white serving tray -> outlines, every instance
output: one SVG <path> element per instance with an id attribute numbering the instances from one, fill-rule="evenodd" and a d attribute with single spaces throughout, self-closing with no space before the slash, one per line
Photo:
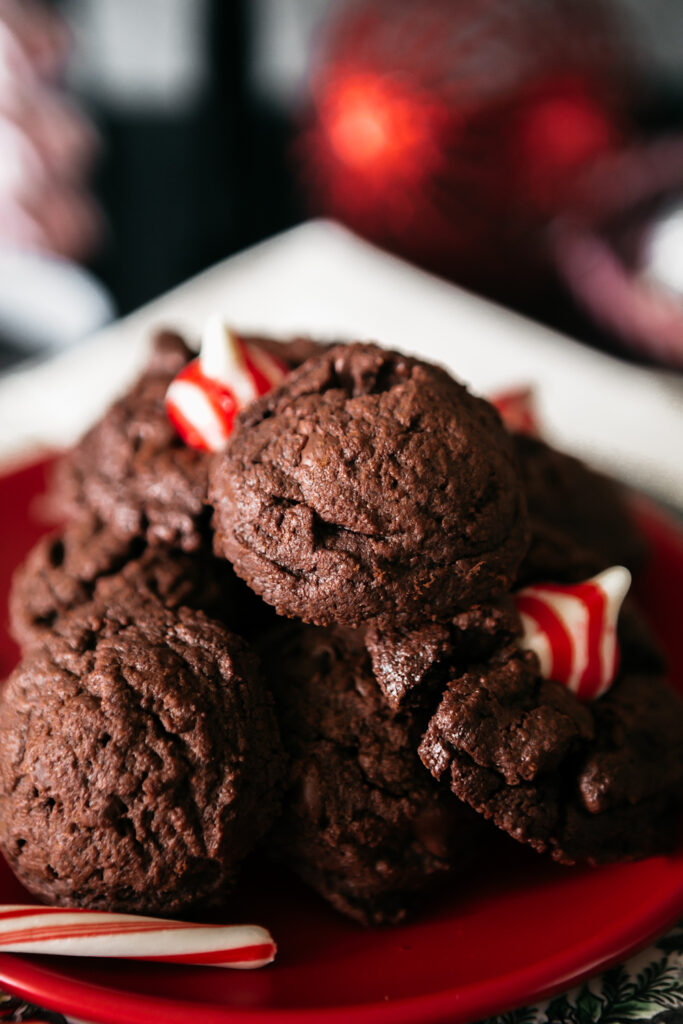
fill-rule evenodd
<path id="1" fill-rule="evenodd" d="M 683 506 L 683 381 L 671 373 L 637 368 L 586 347 L 416 269 L 366 243 L 334 223 L 315 220 L 232 257 L 50 361 L 6 376 L 0 383 L 0 460 L 5 463 L 30 456 L 34 450 L 71 444 L 143 366 L 150 329 L 158 325 L 176 326 L 196 339 L 206 316 L 219 311 L 239 329 L 320 334 L 327 337 L 370 339 L 438 361 L 482 394 L 528 382 L 536 387 L 542 419 L 551 440 L 670 503 Z"/>

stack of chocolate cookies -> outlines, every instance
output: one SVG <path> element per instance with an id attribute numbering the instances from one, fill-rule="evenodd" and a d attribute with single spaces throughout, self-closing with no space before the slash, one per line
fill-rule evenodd
<path id="1" fill-rule="evenodd" d="M 165 391 L 192 355 L 176 335 L 162 334 L 144 375 L 62 462 L 55 495 L 68 521 L 62 531 L 41 541 L 15 578 L 10 618 L 24 655 L 0 702 L 0 846 L 22 883 L 49 903 L 170 914 L 188 913 L 227 899 L 244 859 L 256 848 L 284 862 L 342 912 L 366 924 L 395 923 L 420 906 L 426 892 L 465 868 L 493 834 L 493 826 L 565 863 L 639 857 L 665 849 L 674 841 L 683 779 L 683 702 L 663 681 L 660 657 L 632 603 L 620 616 L 621 665 L 617 679 L 600 699 L 584 703 L 559 682 L 542 677 L 536 654 L 521 650 L 514 589 L 537 580 L 578 581 L 617 562 L 636 570 L 645 553 L 618 486 L 536 439 L 508 433 L 494 408 L 432 365 L 368 344 L 321 346 L 302 338 L 289 343 L 249 339 L 293 368 L 283 384 L 249 404 L 237 417 L 227 450 L 213 455 L 186 446 L 165 414 Z"/>

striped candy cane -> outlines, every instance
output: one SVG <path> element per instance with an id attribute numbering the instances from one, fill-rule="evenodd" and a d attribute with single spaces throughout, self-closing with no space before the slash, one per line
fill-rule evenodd
<path id="1" fill-rule="evenodd" d="M 519 643 L 522 648 L 534 651 L 538 658 L 542 675 L 565 685 L 581 699 L 595 699 L 607 690 L 615 678 L 618 666 L 617 622 L 620 609 L 631 583 L 629 570 L 621 566 L 615 566 L 582 583 L 571 585 L 544 583 L 526 587 L 517 592 L 515 599 L 523 630 Z"/>
<path id="2" fill-rule="evenodd" d="M 110 957 L 178 964 L 201 965 L 247 969 L 261 967 L 273 961 L 276 953 L 276 945 L 267 929 L 254 925 L 204 925 L 139 916 L 77 909 L 16 905 L 0 906 L 0 951 L 33 953 L 88 957 Z"/>
<path id="3" fill-rule="evenodd" d="M 202 338 L 200 355 L 185 366 L 169 385 L 166 396 L 167 414 L 179 434 L 188 445 L 203 451 L 223 451 L 227 445 L 237 413 L 257 397 L 266 393 L 283 381 L 289 369 L 284 363 L 255 346 L 244 341 L 227 327 L 219 317 L 212 317 L 207 322 Z"/>

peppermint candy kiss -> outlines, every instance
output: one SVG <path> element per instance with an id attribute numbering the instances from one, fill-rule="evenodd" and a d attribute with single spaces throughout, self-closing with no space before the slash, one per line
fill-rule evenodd
<path id="1" fill-rule="evenodd" d="M 617 623 L 620 609 L 632 581 L 628 569 L 615 565 L 587 581 L 573 585 L 543 583 L 525 587 L 515 594 L 515 603 L 522 622 L 523 631 L 518 643 L 521 648 L 534 651 L 538 658 L 542 675 L 563 684 L 583 700 L 596 699 L 608 689 L 616 676 L 618 661 Z"/>
<path id="2" fill-rule="evenodd" d="M 185 443 L 198 450 L 216 452 L 224 450 L 228 442 L 237 413 L 256 398 L 266 393 L 283 381 L 288 371 L 285 364 L 256 345 L 246 342 L 228 328 L 219 317 L 213 317 L 207 322 L 202 338 L 200 355 L 185 366 L 171 383 L 166 394 L 166 408 L 169 418 Z"/>
<path id="3" fill-rule="evenodd" d="M 533 436 L 538 436 L 540 431 L 533 387 L 520 387 L 495 394 L 490 399 L 491 403 L 495 406 L 508 430 Z"/>
<path id="4" fill-rule="evenodd" d="M 256 925 L 203 925 L 141 916 L 76 909 L 19 905 L 0 906 L 0 951 L 62 955 L 135 959 L 174 964 L 187 964 L 252 969 L 271 963 L 277 953 L 275 944 L 268 930 Z"/>

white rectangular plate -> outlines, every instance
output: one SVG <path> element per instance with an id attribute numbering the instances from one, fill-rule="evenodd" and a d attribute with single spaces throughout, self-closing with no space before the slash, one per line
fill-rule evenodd
<path id="1" fill-rule="evenodd" d="M 159 325 L 175 326 L 196 340 L 205 317 L 217 311 L 238 328 L 286 334 L 294 331 L 338 338 L 371 339 L 440 362 L 482 394 L 528 382 L 536 387 L 543 423 L 551 440 L 671 503 L 683 504 L 683 381 L 673 374 L 638 368 L 597 352 L 427 274 L 372 247 L 336 224 L 314 220 L 227 260 L 49 362 L 8 375 L 0 383 L 0 460 L 7 464 L 40 448 L 68 445 L 103 411 L 107 403 L 125 388 L 144 363 L 150 329 Z"/>

